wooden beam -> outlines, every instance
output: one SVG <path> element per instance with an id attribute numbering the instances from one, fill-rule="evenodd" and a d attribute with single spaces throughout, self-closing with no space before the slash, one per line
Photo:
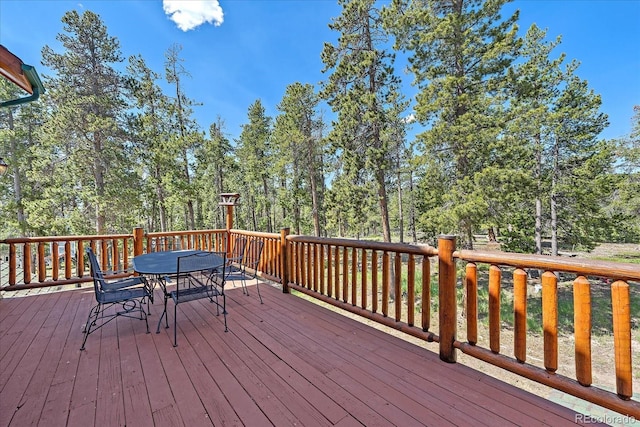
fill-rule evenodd
<path id="1" fill-rule="evenodd" d="M 1 44 L 0 46 L 0 73 L 6 78 L 30 94 L 33 94 L 33 88 L 26 76 L 22 68 L 23 63 L 22 60 L 13 54 Z"/>

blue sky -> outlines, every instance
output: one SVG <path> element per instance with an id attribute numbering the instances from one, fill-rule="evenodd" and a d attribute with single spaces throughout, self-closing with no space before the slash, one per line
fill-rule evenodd
<path id="1" fill-rule="evenodd" d="M 0 0 L 0 42 L 29 65 L 34 65 L 41 76 L 49 73 L 40 63 L 42 46 L 48 45 L 58 52 L 62 51 L 55 37 L 63 31 L 61 17 L 68 10 L 89 10 L 100 15 L 110 34 L 118 39 L 124 57 L 140 53 L 151 68 L 160 73 L 164 72 L 165 51 L 173 44 L 181 44 L 184 65 L 191 75 L 185 82 L 186 95 L 203 106 L 195 107 L 195 117 L 204 131 L 220 116 L 225 121 L 225 129 L 230 138 L 237 138 L 247 120 L 248 107 L 259 98 L 271 117 L 278 115 L 276 108 L 289 84 L 299 82 L 317 85 L 326 78 L 320 56 L 324 42 L 336 42 L 338 34 L 327 28 L 333 17 L 339 16 L 341 9 L 335 0 L 230 0 L 226 1 L 96 0 L 73 1 L 57 0 Z M 548 30 L 549 39 L 562 35 L 562 43 L 555 51 L 556 56 L 564 52 L 569 60 L 576 59 L 582 64 L 577 72 L 603 100 L 602 111 L 609 116 L 610 127 L 600 135 L 608 139 L 630 134 L 633 105 L 640 105 L 640 0 L 517 0 L 503 8 L 504 17 L 516 9 L 520 10 L 519 28 L 522 33 L 533 23 Z M 410 85 L 413 76 L 403 74 L 407 96 L 414 93 Z"/>

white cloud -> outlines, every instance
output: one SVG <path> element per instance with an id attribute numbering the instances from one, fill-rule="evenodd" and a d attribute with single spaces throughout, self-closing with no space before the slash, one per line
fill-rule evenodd
<path id="1" fill-rule="evenodd" d="M 218 0 L 163 0 L 163 7 L 164 11 L 172 21 L 174 21 L 181 30 L 186 31 L 193 29 L 205 23 L 212 23 L 216 26 L 220 26 L 223 22 L 224 15 Z"/>
<path id="2" fill-rule="evenodd" d="M 416 121 L 416 117 L 415 114 L 412 113 L 410 114 L 404 118 L 404 122 L 408 124 L 410 124 Z"/>

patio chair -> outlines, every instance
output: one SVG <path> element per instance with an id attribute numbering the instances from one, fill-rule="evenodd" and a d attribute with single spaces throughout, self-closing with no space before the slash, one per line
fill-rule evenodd
<path id="1" fill-rule="evenodd" d="M 89 335 L 119 316 L 135 318 L 145 320 L 147 333 L 149 333 L 147 314 L 143 309 L 143 304 L 147 304 L 151 296 L 150 288 L 146 280 L 143 276 L 125 278 L 107 283 L 95 255 L 91 248 L 87 248 L 86 252 L 90 263 L 91 274 L 94 282 L 94 291 L 97 305 L 91 308 L 83 330 L 84 337 L 81 350 L 85 349 L 86 342 Z M 120 310 L 116 307 L 120 305 Z"/>
<path id="2" fill-rule="evenodd" d="M 264 245 L 263 240 L 253 239 L 250 240 L 241 264 L 240 277 L 244 293 L 249 296 L 249 292 L 247 286 L 247 278 L 250 277 L 256 280 L 256 287 L 261 304 L 263 304 L 259 288 L 259 280 L 257 276 L 257 272 Z"/>
<path id="3" fill-rule="evenodd" d="M 216 315 L 219 315 L 221 310 L 224 317 L 225 332 L 228 331 L 226 315 L 226 297 L 224 291 L 226 263 L 226 252 L 200 252 L 190 255 L 179 257 L 177 261 L 176 288 L 170 292 L 165 292 L 164 311 L 159 321 L 156 333 L 159 333 L 160 325 L 164 315 L 167 329 L 169 327 L 168 320 L 166 316 L 167 302 L 170 298 L 174 303 L 174 347 L 177 347 L 177 308 L 179 304 L 200 299 L 208 298 L 210 302 L 216 304 Z"/>
<path id="4" fill-rule="evenodd" d="M 233 243 L 233 248 L 230 253 L 226 263 L 227 265 L 227 275 L 236 272 L 241 271 L 241 267 L 244 256 L 246 246 L 247 242 L 247 238 L 243 236 L 237 236 Z"/>

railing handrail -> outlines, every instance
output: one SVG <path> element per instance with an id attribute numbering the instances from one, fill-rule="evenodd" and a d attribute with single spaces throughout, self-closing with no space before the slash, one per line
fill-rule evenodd
<path id="1" fill-rule="evenodd" d="M 301 235 L 290 235 L 285 238 L 293 242 L 301 242 L 317 244 L 323 244 L 336 246 L 375 250 L 391 252 L 399 252 L 418 255 L 429 256 L 434 256 L 438 254 L 438 250 L 430 245 L 422 244 L 397 243 L 389 242 L 383 242 L 364 240 L 340 238 L 332 238 Z"/>
<path id="2" fill-rule="evenodd" d="M 469 262 L 478 262 L 516 267 L 549 270 L 557 270 L 589 276 L 603 276 L 618 280 L 640 281 L 640 266 L 636 264 L 596 260 L 587 260 L 556 256 L 482 251 L 468 250 L 459 250 L 454 252 L 454 257 Z"/>
<path id="3" fill-rule="evenodd" d="M 201 230 L 176 231 L 162 232 L 150 232 L 144 233 L 144 236 L 149 237 L 170 237 L 183 236 L 187 235 L 192 236 L 204 234 L 217 233 L 224 233 L 227 231 L 224 229 L 205 229 Z"/>
<path id="4" fill-rule="evenodd" d="M 85 235 L 77 236 L 79 235 L 71 236 L 42 236 L 26 237 L 8 238 L 0 241 L 0 244 L 9 244 L 32 243 L 49 242 L 70 241 L 93 240 L 113 239 L 132 238 L 134 234 L 110 234 L 106 235 Z"/>

